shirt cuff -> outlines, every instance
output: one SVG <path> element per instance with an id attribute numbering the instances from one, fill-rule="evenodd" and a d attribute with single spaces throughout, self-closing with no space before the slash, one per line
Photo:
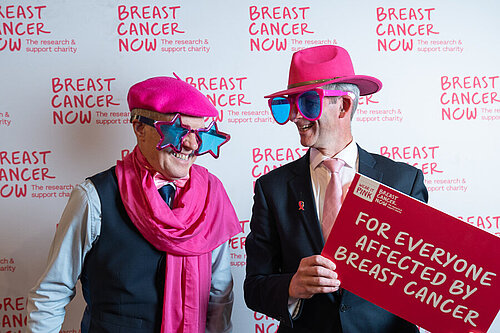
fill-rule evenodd
<path id="1" fill-rule="evenodd" d="M 292 298 L 294 297 L 289 297 L 288 302 L 288 310 L 292 320 L 294 320 L 298 317 L 300 310 L 301 305 L 302 303 L 302 299 Z"/>

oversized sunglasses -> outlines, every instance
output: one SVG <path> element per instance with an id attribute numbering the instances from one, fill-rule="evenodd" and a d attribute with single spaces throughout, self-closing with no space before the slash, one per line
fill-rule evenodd
<path id="1" fill-rule="evenodd" d="M 352 93 L 336 90 L 326 90 L 318 88 L 289 96 L 281 96 L 270 98 L 268 102 L 271 112 L 276 122 L 281 125 L 285 124 L 289 119 L 292 105 L 295 105 L 297 109 L 303 117 L 311 121 L 315 121 L 321 117 L 323 106 L 323 100 L 325 96 L 344 96 L 346 95 L 351 96 Z"/>
<path id="2" fill-rule="evenodd" d="M 208 127 L 199 129 L 193 129 L 183 124 L 181 120 L 180 114 L 176 114 L 171 121 L 158 121 L 136 114 L 132 120 L 137 120 L 156 129 L 161 138 L 156 147 L 159 150 L 169 147 L 176 152 L 180 153 L 182 149 L 182 143 L 186 136 L 194 132 L 197 140 L 198 147 L 193 153 L 198 156 L 209 152 L 214 158 L 219 158 L 220 146 L 230 140 L 230 135 L 219 131 L 216 122 L 212 121 Z"/>

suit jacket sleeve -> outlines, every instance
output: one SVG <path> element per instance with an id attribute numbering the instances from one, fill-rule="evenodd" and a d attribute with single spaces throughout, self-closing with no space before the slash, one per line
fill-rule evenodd
<path id="1" fill-rule="evenodd" d="M 282 273 L 280 263 L 282 259 L 281 245 L 275 221 L 276 217 L 269 208 L 269 203 L 262 189 L 262 185 L 260 179 L 255 183 L 254 203 L 250 225 L 251 231 L 246 240 L 247 264 L 246 278 L 244 284 L 244 290 L 245 302 L 250 309 L 265 314 L 278 320 L 284 324 L 289 326 L 293 325 L 288 311 L 288 289 L 293 273 Z"/>
<path id="2" fill-rule="evenodd" d="M 419 169 L 417 169 L 417 173 L 410 193 L 410 196 L 426 203 L 428 202 L 428 192 L 424 184 L 424 179 L 422 171 Z"/>

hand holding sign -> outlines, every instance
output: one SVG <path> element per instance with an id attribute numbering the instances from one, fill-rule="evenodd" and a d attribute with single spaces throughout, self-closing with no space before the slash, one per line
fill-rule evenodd
<path id="1" fill-rule="evenodd" d="M 307 257 L 302 259 L 297 271 L 292 278 L 289 288 L 289 296 L 295 298 L 301 298 L 305 299 L 310 298 L 316 294 L 321 293 L 330 293 L 338 290 L 341 282 L 337 279 L 338 275 L 335 271 L 335 264 L 329 259 L 319 255 Z"/>

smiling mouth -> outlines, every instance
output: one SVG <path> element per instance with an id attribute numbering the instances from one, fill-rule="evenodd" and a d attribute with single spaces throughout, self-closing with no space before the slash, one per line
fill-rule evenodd
<path id="1" fill-rule="evenodd" d="M 298 125 L 297 123 L 297 127 L 299 131 L 300 132 L 304 132 L 311 128 L 314 124 L 312 123 L 305 123 L 307 124 Z"/>
<path id="2" fill-rule="evenodd" d="M 185 161 L 188 161 L 189 159 L 192 155 L 190 154 L 188 155 L 180 153 L 177 153 L 173 151 L 172 150 L 171 155 L 172 155 L 177 158 Z"/>

